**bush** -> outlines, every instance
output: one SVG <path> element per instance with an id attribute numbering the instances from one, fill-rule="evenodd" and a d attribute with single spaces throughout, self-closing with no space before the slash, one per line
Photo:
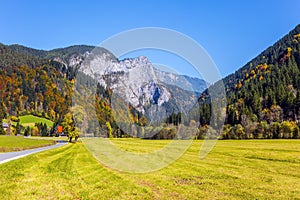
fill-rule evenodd
<path id="1" fill-rule="evenodd" d="M 11 119 L 13 122 L 19 122 L 20 120 L 18 117 L 14 116 L 12 116 Z"/>

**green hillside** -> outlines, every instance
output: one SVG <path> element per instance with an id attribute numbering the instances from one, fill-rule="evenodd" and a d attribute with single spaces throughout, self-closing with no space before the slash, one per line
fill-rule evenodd
<path id="1" fill-rule="evenodd" d="M 44 124 L 45 122 L 48 127 L 52 127 L 53 126 L 53 122 L 50 120 L 43 118 L 31 115 L 23 115 L 25 116 L 21 116 L 19 117 L 20 121 L 20 124 L 23 126 L 31 126 L 31 127 L 35 125 L 35 123 L 42 123 Z"/>
<path id="2" fill-rule="evenodd" d="M 300 101 L 300 24 L 298 26 L 277 42 L 271 46 L 234 73 L 222 79 L 224 83 L 226 91 L 227 101 L 226 125 L 224 129 L 222 138 L 240 139 L 247 138 L 299 138 Z M 200 102 L 202 106 L 201 111 L 200 123 L 204 126 L 209 125 L 210 117 L 210 98 L 207 90 L 201 95 Z"/>

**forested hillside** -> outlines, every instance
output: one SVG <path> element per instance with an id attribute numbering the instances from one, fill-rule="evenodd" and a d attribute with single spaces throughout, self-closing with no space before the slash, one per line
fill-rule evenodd
<path id="1" fill-rule="evenodd" d="M 42 65 L 45 61 L 40 58 L 34 56 L 29 54 L 25 54 L 19 53 L 13 50 L 7 46 L 0 43 L 0 65 L 1 67 L 14 66 L 19 66 L 24 65 L 32 68 L 36 66 Z"/>
<path id="2" fill-rule="evenodd" d="M 300 102 L 300 24 L 296 28 L 273 45 L 268 48 L 255 58 L 234 73 L 228 76 L 223 79 L 226 88 L 227 102 L 226 124 L 221 138 L 299 138 Z M 203 127 L 209 124 L 210 116 L 210 107 L 208 90 L 201 95 L 200 101 L 202 105 L 200 121 Z"/>
<path id="3" fill-rule="evenodd" d="M 28 55 L 38 57 L 42 59 L 51 59 L 57 57 L 66 58 L 70 56 L 71 54 L 78 53 L 83 54 L 88 51 L 90 52 L 91 51 L 96 47 L 94 46 L 82 45 L 76 45 L 65 48 L 61 48 L 55 49 L 48 51 L 43 50 L 39 50 L 27 47 L 20 45 L 10 45 L 9 48 L 16 52 L 17 52 L 20 54 Z"/>
<path id="4" fill-rule="evenodd" d="M 67 112 L 72 99 L 70 99 L 72 85 L 72 81 L 68 79 L 67 70 L 64 73 L 60 64 L 51 62 L 32 55 L 18 53 L 14 51 L 7 46 L 0 44 L 0 110 L 1 134 L 6 134 L 3 130 L 2 123 L 3 119 L 11 123 L 13 121 L 18 121 L 18 116 L 31 114 L 52 120 L 53 121 L 60 121 Z M 19 123 L 15 126 L 9 128 L 8 134 L 21 134 Z"/>
<path id="5" fill-rule="evenodd" d="M 83 117 L 78 113 L 82 112 L 82 106 L 72 107 L 72 97 L 74 95 L 84 103 L 89 105 L 96 109 L 99 124 L 102 130 L 98 129 L 98 124 L 88 124 L 87 128 L 87 132 L 93 131 L 94 136 L 115 137 L 126 137 L 126 133 L 118 128 L 112 115 L 110 102 L 111 90 L 98 84 L 96 94 L 91 94 L 87 99 L 79 93 L 73 94 L 73 88 L 75 84 L 75 77 L 78 72 L 78 65 L 69 66 L 68 60 L 74 55 L 83 54 L 87 51 L 91 51 L 94 47 L 90 46 L 81 45 L 47 51 L 33 49 L 18 45 L 7 46 L 0 43 L 0 134 L 7 134 L 3 131 L 2 122 L 4 118 L 7 121 L 18 121 L 19 116 L 31 114 L 37 116 L 49 119 L 54 121 L 54 126 L 47 133 L 43 132 L 43 136 L 55 134 L 58 124 L 67 124 L 65 132 L 72 131 L 75 127 L 74 121 L 76 117 Z M 91 77 L 80 72 L 77 79 L 79 87 L 86 87 L 89 83 L 94 81 Z M 140 124 L 141 115 L 131 107 L 128 109 L 132 112 L 130 122 Z M 13 126 L 9 134 L 13 134 L 20 133 L 19 129 L 20 125 Z M 42 132 L 35 130 L 40 127 L 38 123 L 31 132 Z M 72 117 L 69 113 L 78 114 Z M 23 131 L 26 128 L 22 127 Z"/>

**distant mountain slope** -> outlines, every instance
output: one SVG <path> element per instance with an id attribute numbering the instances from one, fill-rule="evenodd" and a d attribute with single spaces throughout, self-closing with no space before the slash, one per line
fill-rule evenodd
<path id="1" fill-rule="evenodd" d="M 84 57 L 87 52 L 89 53 L 95 50 L 96 46 L 82 45 L 76 45 L 64 48 L 59 48 L 47 51 L 43 50 L 39 50 L 31 48 L 16 44 L 12 45 L 7 46 L 20 55 L 27 55 L 33 57 L 37 57 L 41 59 L 50 59 L 62 62 L 69 66 L 73 66 L 80 63 L 78 61 L 82 61 Z M 157 75 L 163 76 L 164 81 L 167 82 L 171 81 L 171 83 L 177 84 L 182 83 L 187 81 L 192 87 L 188 90 L 192 90 L 195 92 L 200 93 L 204 91 L 207 87 L 207 83 L 203 80 L 198 78 L 192 77 L 185 75 L 181 75 L 173 73 L 157 70 Z M 104 59 L 107 59 L 117 61 L 117 58 L 110 52 L 103 48 L 97 47 L 97 54 L 102 54 L 106 53 L 109 57 Z M 173 76 L 176 78 L 172 80 Z M 178 83 L 174 82 L 176 79 Z M 98 51 L 102 51 L 101 53 Z"/>
<path id="2" fill-rule="evenodd" d="M 7 66 L 18 66 L 25 65 L 31 67 L 42 65 L 42 64 L 46 62 L 44 60 L 33 55 L 27 54 L 27 55 L 20 52 L 17 52 L 13 50 L 9 47 L 5 45 L 0 43 L 0 66 L 4 67 Z"/>
<path id="3" fill-rule="evenodd" d="M 119 60 L 110 52 L 103 48 L 83 45 L 79 45 L 47 51 L 33 49 L 18 45 L 9 46 L 20 53 L 32 56 L 37 56 L 43 59 L 48 59 L 63 64 L 64 68 L 75 67 L 75 71 L 78 70 L 96 79 L 105 87 L 108 85 L 114 92 L 119 91 L 128 95 L 126 99 L 137 109 L 144 112 L 144 107 L 152 102 L 159 102 L 159 106 L 167 102 L 172 97 L 185 94 L 189 97 L 193 96 L 195 100 L 197 95 L 207 88 L 207 83 L 200 79 L 172 73 L 168 72 L 164 72 L 154 68 L 150 61 L 145 57 L 134 58 Z M 174 93 L 168 88 L 172 85 L 179 88 L 181 92 Z M 95 64 L 84 64 L 85 59 L 96 59 Z M 183 103 L 182 99 L 181 101 L 176 103 Z M 189 104 L 186 100 L 185 105 Z M 170 108 L 173 106 L 169 105 L 167 106 Z M 131 75 L 128 77 L 129 71 Z M 127 87 L 123 88 L 124 84 Z M 72 80 L 73 75 L 70 76 Z M 104 79 L 103 77 L 108 77 Z M 175 91 L 180 91 L 176 89 Z"/>
<path id="4" fill-rule="evenodd" d="M 42 59 L 46 58 L 46 57 L 48 53 L 48 51 L 42 50 L 38 50 L 33 48 L 27 47 L 21 45 L 15 44 L 7 46 L 14 51 L 19 53 L 22 54 L 27 55 L 34 56 L 38 57 Z"/>
<path id="5" fill-rule="evenodd" d="M 224 83 L 228 89 L 230 89 L 234 88 L 234 84 L 236 84 L 240 82 L 243 78 L 245 76 L 245 72 L 249 72 L 257 66 L 265 63 L 275 65 L 273 64 L 277 64 L 282 65 L 283 64 L 282 60 L 285 59 L 286 62 L 287 58 L 287 57 L 283 58 L 287 53 L 288 47 L 294 47 L 292 50 L 293 56 L 297 60 L 297 64 L 299 67 L 299 40 L 300 36 L 298 35 L 300 32 L 300 24 L 299 24 L 291 31 L 285 36 L 279 40 L 273 45 L 269 47 L 261 53 L 256 57 L 254 58 L 245 65 L 239 69 L 234 73 L 229 75 L 224 78 L 223 79 Z"/>
<path id="6" fill-rule="evenodd" d="M 163 72 L 156 69 L 154 67 L 147 57 L 143 56 L 121 60 L 111 60 L 109 55 L 101 53 L 94 55 L 93 51 L 91 54 L 92 59 L 87 58 L 88 61 L 83 62 L 79 70 L 88 75 L 95 78 L 102 86 L 110 88 L 114 93 L 119 95 L 123 100 L 131 104 L 135 108 L 143 114 L 148 113 L 148 109 L 153 109 L 153 106 L 157 106 L 166 111 L 166 115 L 171 115 L 173 111 L 176 113 L 180 112 L 180 107 L 184 108 L 195 103 L 198 94 L 193 89 L 193 85 L 181 75 L 167 72 Z M 202 87 L 206 89 L 206 85 L 204 81 L 199 81 Z"/>
<path id="7" fill-rule="evenodd" d="M 52 60 L 57 61 L 62 63 L 66 66 L 64 67 L 73 66 L 80 63 L 79 62 L 83 60 L 83 57 L 85 53 L 90 52 L 95 48 L 94 46 L 82 45 L 76 45 L 64 48 L 60 48 L 47 51 L 43 50 L 39 50 L 15 44 L 16 45 L 10 45 L 9 48 L 18 53 L 21 54 L 34 57 L 37 57 L 41 59 L 48 60 Z M 107 51 L 104 48 L 103 51 Z"/>
<path id="8" fill-rule="evenodd" d="M 292 131 L 298 134 L 300 115 L 300 25 L 298 25 L 284 37 L 261 53 L 233 74 L 223 78 L 226 90 L 227 98 L 227 110 L 226 123 L 233 126 L 232 133 L 238 128 L 244 134 L 243 137 L 250 138 L 257 138 L 259 134 L 264 134 L 263 138 L 289 138 L 293 135 Z M 208 124 L 210 119 L 209 100 L 208 89 L 200 96 L 200 103 L 203 105 L 201 111 L 201 125 Z M 278 125 L 278 131 L 271 130 L 277 123 L 281 123 L 282 127 Z M 289 136 L 283 134 L 288 123 Z M 275 136 L 273 132 L 278 132 Z M 243 127 L 236 127 L 240 125 Z"/>
<path id="9" fill-rule="evenodd" d="M 157 70 L 156 71 L 156 75 L 159 77 L 161 77 L 161 80 L 165 83 L 171 84 L 181 88 L 185 90 L 192 91 L 198 94 L 199 95 L 208 87 L 209 83 L 208 83 L 202 79 L 196 78 L 197 77 L 192 77 L 185 75 L 181 75 L 173 73 Z"/>
<path id="10" fill-rule="evenodd" d="M 39 50 L 31 48 L 16 44 L 12 45 L 9 45 L 9 49 L 10 48 L 14 51 L 22 54 L 34 56 L 44 59 L 51 59 L 55 57 L 62 57 L 66 58 L 72 54 L 76 53 L 80 54 L 84 54 L 85 52 L 89 52 L 93 50 L 95 47 L 96 46 L 81 45 L 77 45 L 71 46 L 64 48 L 59 48 L 47 51 L 45 50 Z"/>

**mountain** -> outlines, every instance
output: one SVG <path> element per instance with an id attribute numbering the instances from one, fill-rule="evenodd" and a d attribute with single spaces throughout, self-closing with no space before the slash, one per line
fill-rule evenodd
<path id="1" fill-rule="evenodd" d="M 163 138 L 173 139 L 180 123 L 186 127 L 190 124 L 200 123 L 200 128 L 196 132 L 196 139 L 205 137 L 225 139 L 236 139 L 299 138 L 300 102 L 300 24 L 285 36 L 260 54 L 234 73 L 211 85 L 205 91 L 200 93 L 208 84 L 202 80 L 159 70 L 155 68 L 147 57 L 143 56 L 119 60 L 110 52 L 105 49 L 82 45 L 48 51 L 36 50 L 17 45 L 9 46 L 0 44 L 0 118 L 31 113 L 49 118 L 59 123 L 70 110 L 76 111 L 75 116 L 80 117 L 78 122 L 88 128 L 85 132 L 91 132 L 98 136 L 123 137 L 129 133 L 135 136 L 145 136 L 149 138 Z M 226 120 L 222 130 L 214 130 L 215 126 L 209 120 L 220 117 L 212 114 L 211 98 L 209 92 L 213 87 L 218 89 L 221 82 L 225 84 L 226 98 L 219 101 L 226 102 Z M 86 120 L 82 113 L 85 107 L 87 112 L 95 110 L 94 120 Z M 156 135 L 148 135 L 155 126 L 160 127 Z M 71 105 L 71 100 L 77 99 L 78 106 Z M 77 87 L 75 91 L 70 90 L 73 86 Z M 145 125 L 150 125 L 150 131 Z"/>
<path id="2" fill-rule="evenodd" d="M 222 79 L 225 85 L 227 100 L 227 107 L 225 133 L 224 138 L 298 138 L 299 132 L 300 106 L 300 24 L 285 36 L 260 54 L 234 73 Z M 201 124 L 204 126 L 209 124 L 210 116 L 210 105 L 209 90 L 206 90 L 198 100 L 202 104 L 201 115 Z M 234 133 L 239 132 L 238 136 Z"/>
<path id="3" fill-rule="evenodd" d="M 114 103 L 126 102 L 147 118 L 150 124 L 156 124 L 165 120 L 174 113 L 187 113 L 190 108 L 196 103 L 198 94 L 193 89 L 194 86 L 184 78 L 184 76 L 172 73 L 160 71 L 154 67 L 147 57 L 143 56 L 135 58 L 127 58 L 123 60 L 111 59 L 111 55 L 107 53 L 93 51 L 89 53 L 89 55 L 81 65 L 79 71 L 92 77 L 99 82 L 101 86 L 110 88 L 112 91 L 111 103 L 116 107 L 125 107 L 120 105 L 114 105 Z M 194 82 L 204 84 L 204 81 L 193 78 Z M 118 116 L 121 115 L 117 113 L 114 115 Z M 117 110 L 123 113 L 123 111 Z"/>
<path id="4" fill-rule="evenodd" d="M 80 54 L 84 54 L 84 53 L 92 51 L 95 47 L 96 46 L 82 45 L 76 45 L 64 48 L 59 48 L 47 51 L 45 50 L 39 50 L 31 48 L 16 44 L 12 45 L 7 46 L 14 51 L 19 53 L 21 54 L 33 56 L 38 57 L 42 59 L 52 59 L 56 57 L 60 57 L 65 59 L 69 59 L 70 55 L 75 53 Z"/>
<path id="5" fill-rule="evenodd" d="M 171 85 L 179 88 L 180 91 L 176 90 L 176 95 L 192 96 L 193 103 L 196 99 L 196 96 L 202 92 L 207 88 L 207 83 L 203 80 L 173 73 L 161 71 L 155 68 L 147 58 L 143 56 L 136 58 L 130 58 L 119 61 L 112 53 L 103 48 L 90 46 L 80 45 L 47 51 L 41 50 L 37 50 L 18 45 L 11 45 L 10 48 L 19 53 L 38 57 L 45 60 L 49 59 L 63 64 L 66 68 L 78 66 L 78 70 L 94 78 L 105 87 L 108 86 L 114 92 L 123 91 L 121 92 L 128 95 L 122 97 L 141 112 L 145 113 L 145 108 L 151 104 L 157 104 L 160 106 L 171 98 L 171 92 L 167 88 Z M 185 105 L 192 104 L 187 98 L 184 103 Z M 177 104 L 181 104 L 182 102 L 177 102 Z M 178 108 L 178 105 L 172 105 Z M 88 59 L 87 62 L 83 60 Z M 89 62 L 91 59 L 93 63 Z"/>
<path id="6" fill-rule="evenodd" d="M 105 65 L 109 62 L 117 63 L 118 61 L 116 57 L 112 53 L 105 49 L 100 47 L 91 46 L 85 45 L 76 45 L 65 48 L 61 48 L 55 49 L 48 51 L 43 50 L 39 50 L 15 44 L 8 47 L 21 55 L 25 55 L 35 57 L 46 60 L 52 60 L 57 61 L 63 63 L 66 67 L 70 66 L 73 67 L 80 64 L 88 55 L 92 51 L 101 57 L 102 61 L 98 60 L 98 64 Z M 167 72 L 156 69 L 154 69 L 157 77 L 158 75 L 163 81 L 179 87 L 183 87 L 183 89 L 187 89 L 194 92 L 199 93 L 203 92 L 207 87 L 208 83 L 201 79 L 185 75 L 181 75 L 174 73 Z M 126 63 L 133 61 L 137 61 L 137 57 L 136 59 L 125 59 L 121 63 L 121 68 L 123 68 Z M 115 67 L 108 69 L 112 72 L 117 72 Z M 94 72 L 88 72 L 83 69 L 84 73 L 91 75 Z M 96 68 L 100 68 L 97 65 Z M 131 64 L 134 65 L 134 63 Z"/>
<path id="7" fill-rule="evenodd" d="M 209 83 L 208 83 L 202 79 L 197 78 L 188 76 L 186 75 L 181 75 L 174 73 L 163 71 L 157 70 L 155 69 L 156 76 L 161 77 L 161 78 L 164 83 L 168 83 L 189 91 L 193 91 L 198 94 L 199 94 L 198 97 L 209 85 Z"/>
<path id="8" fill-rule="evenodd" d="M 89 122 L 87 132 L 104 133 L 108 130 L 112 130 L 111 134 L 120 137 L 126 133 L 118 127 L 113 101 L 123 104 L 128 112 L 116 113 L 123 119 L 129 119 L 128 123 L 141 125 L 146 124 L 162 123 L 167 120 L 171 123 L 178 121 L 180 112 L 188 110 L 197 101 L 197 96 L 207 85 L 205 81 L 173 73 L 160 71 L 154 67 L 147 57 L 128 58 L 120 61 L 110 52 L 103 48 L 81 45 L 47 51 L 34 49 L 18 45 L 7 46 L 0 44 L 0 50 L 1 78 L 0 82 L 1 92 L 1 111 L 4 117 L 18 116 L 25 114 L 32 114 L 50 119 L 59 123 L 70 110 L 81 110 L 87 106 L 89 110 L 95 107 L 94 98 L 90 98 L 95 88 L 87 87 L 92 85 L 97 88 L 96 99 L 96 110 L 98 122 Z M 77 107 L 71 106 L 71 102 L 76 97 L 79 103 Z M 102 131 L 94 129 L 99 121 Z M 78 90 L 72 91 L 75 82 Z M 171 119 L 167 118 L 172 115 L 177 115 Z M 94 80 L 99 84 L 93 85 Z M 83 89 L 88 93 L 82 93 Z"/>
<path id="9" fill-rule="evenodd" d="M 83 58 L 87 52 L 91 52 L 95 47 L 94 46 L 82 45 L 76 45 L 64 48 L 60 48 L 51 50 L 50 51 L 40 50 L 35 49 L 15 44 L 16 45 L 12 45 L 8 46 L 10 49 L 22 55 L 30 56 L 45 60 L 52 60 L 57 61 L 63 63 L 66 67 L 70 66 L 74 66 L 84 59 Z M 105 50 L 103 49 L 103 51 L 107 51 Z"/>
<path id="10" fill-rule="evenodd" d="M 51 51 L 36 50 L 29 48 L 15 45 L 11 47 L 0 44 L 0 124 L 2 125 L 2 120 L 6 119 L 7 121 L 16 120 L 18 116 L 29 114 L 49 119 L 55 122 L 54 126 L 48 134 L 53 135 L 59 124 L 66 120 L 65 118 L 70 112 L 75 113 L 74 119 L 79 120 L 82 115 L 83 109 L 79 106 L 75 107 L 71 104 L 75 95 L 82 101 L 84 101 L 91 107 L 95 108 L 94 98 L 89 97 L 90 101 L 85 101 L 86 96 L 81 96 L 77 91 L 73 91 L 74 83 L 80 81 L 75 81 L 75 78 L 78 73 L 78 65 L 87 49 L 90 50 L 94 48 L 86 46 L 75 46 L 64 49 L 58 49 Z M 88 129 L 92 129 L 99 124 L 112 127 L 116 130 L 113 117 L 111 114 L 111 108 L 109 104 L 110 95 L 111 95 L 109 88 L 102 88 L 101 93 L 92 94 L 96 99 L 98 105 L 96 109 L 99 121 L 97 124 L 88 124 Z M 84 84 L 80 83 L 81 88 L 88 82 L 94 81 L 91 77 L 86 76 Z M 7 134 L 17 134 L 17 128 L 13 124 L 11 131 Z M 36 131 L 40 126 L 36 126 L 31 130 L 33 134 L 38 134 L 42 131 Z M 101 132 L 97 129 L 95 135 L 106 134 L 106 132 Z M 124 136 L 126 133 L 119 131 L 118 134 L 119 137 Z M 0 135 L 5 133 L 0 125 Z M 134 113 L 137 112 L 132 108 L 129 109 Z M 75 127 L 74 120 L 71 126 Z"/>

